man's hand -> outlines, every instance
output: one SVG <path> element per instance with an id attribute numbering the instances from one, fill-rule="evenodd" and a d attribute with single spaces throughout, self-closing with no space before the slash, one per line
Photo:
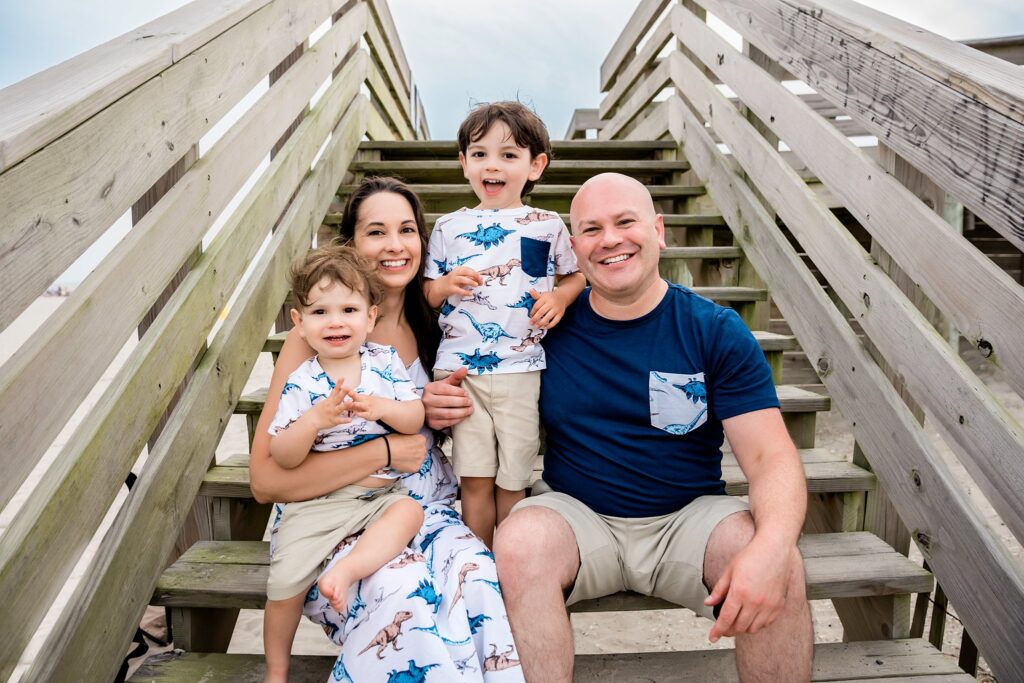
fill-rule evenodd
<path id="1" fill-rule="evenodd" d="M 424 405 L 427 425 L 434 429 L 444 429 L 460 422 L 473 412 L 473 406 L 466 390 L 460 385 L 468 373 L 468 369 L 460 368 L 444 379 L 429 383 L 425 386 L 422 399 Z"/>
<path id="2" fill-rule="evenodd" d="M 325 398 L 316 403 L 307 413 L 311 421 L 318 431 L 332 428 L 338 425 L 351 422 L 350 405 L 346 400 L 351 391 L 339 381 Z"/>
<path id="3" fill-rule="evenodd" d="M 531 310 L 530 324 L 535 327 L 546 329 L 554 327 L 562 319 L 567 306 L 562 297 L 555 291 L 546 292 L 542 294 L 531 288 L 529 294 L 534 298 L 535 302 Z"/>
<path id="4" fill-rule="evenodd" d="M 427 456 L 426 449 L 426 438 L 421 434 L 399 434 L 395 433 L 386 435 L 391 454 L 391 467 L 396 471 L 404 473 L 418 472 Z"/>
<path id="5" fill-rule="evenodd" d="M 708 606 L 723 603 L 718 617 L 709 634 L 709 642 L 716 643 L 721 636 L 731 637 L 741 633 L 753 634 L 768 626 L 778 617 L 785 603 L 792 569 L 791 560 L 798 551 L 794 548 L 780 550 L 761 547 L 756 539 L 735 555 L 705 601 Z"/>

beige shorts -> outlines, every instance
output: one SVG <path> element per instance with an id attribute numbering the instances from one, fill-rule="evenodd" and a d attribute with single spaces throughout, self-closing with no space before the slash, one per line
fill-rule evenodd
<path id="1" fill-rule="evenodd" d="M 453 427 L 453 467 L 458 477 L 493 477 L 497 486 L 510 491 L 523 490 L 528 486 L 540 446 L 540 426 L 538 406 L 540 385 L 540 372 L 475 375 L 467 376 L 462 383 L 473 403 L 473 414 Z M 446 378 L 452 372 L 439 370 L 434 372 L 435 380 Z"/>
<path id="2" fill-rule="evenodd" d="M 285 600 L 308 590 L 335 548 L 344 538 L 364 529 L 381 516 L 385 509 L 395 502 L 409 498 L 396 479 L 392 485 L 378 488 L 349 485 L 322 498 L 286 504 L 277 531 L 275 550 L 271 560 L 266 596 L 271 600 Z"/>
<path id="3" fill-rule="evenodd" d="M 534 484 L 532 496 L 515 505 L 513 511 L 529 506 L 544 506 L 557 512 L 567 521 L 575 535 L 580 557 L 580 568 L 566 605 L 627 590 L 657 597 L 688 608 L 702 616 L 713 618 L 713 608 L 702 604 L 709 593 L 703 582 L 703 565 L 706 546 L 713 530 L 726 516 L 750 510 L 746 501 L 727 495 L 704 496 L 696 499 L 679 511 L 662 516 L 639 518 L 624 518 L 600 515 L 573 497 L 552 491 L 542 479 Z"/>

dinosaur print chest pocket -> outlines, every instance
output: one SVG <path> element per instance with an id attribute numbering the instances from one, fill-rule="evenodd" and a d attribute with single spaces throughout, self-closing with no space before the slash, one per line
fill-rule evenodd
<path id="1" fill-rule="evenodd" d="M 684 374 L 650 371 L 649 376 L 649 391 L 650 417 L 652 426 L 674 435 L 684 435 L 704 424 L 707 419 L 708 401 L 704 378 L 704 373 Z"/>
<path id="2" fill-rule="evenodd" d="M 543 277 L 547 275 L 548 261 L 551 245 L 548 241 L 530 238 L 525 236 L 520 239 L 521 260 L 523 271 L 531 277 Z"/>

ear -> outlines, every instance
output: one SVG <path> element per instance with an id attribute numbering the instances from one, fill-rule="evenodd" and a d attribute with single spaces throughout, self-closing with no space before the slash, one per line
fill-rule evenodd
<path id="1" fill-rule="evenodd" d="M 379 310 L 377 306 L 370 306 L 368 310 L 368 323 L 367 332 L 368 334 L 373 331 L 376 321 L 378 316 Z"/>
<path id="2" fill-rule="evenodd" d="M 297 309 L 293 308 L 290 311 L 290 317 L 294 327 L 298 329 L 301 338 L 305 339 L 305 333 L 301 325 L 302 315 Z"/>
<path id="3" fill-rule="evenodd" d="M 465 179 L 469 179 L 467 174 L 466 165 L 466 158 L 464 153 L 461 150 L 459 153 L 459 160 L 463 173 Z"/>
<path id="4" fill-rule="evenodd" d="M 527 179 L 534 181 L 538 180 L 547 166 L 549 161 L 547 153 L 541 153 L 534 157 L 531 162 L 531 169 Z"/>
<path id="5" fill-rule="evenodd" d="M 659 246 L 659 250 L 663 250 L 666 249 L 664 219 L 662 214 L 656 214 L 654 222 L 655 229 L 658 236 Z"/>

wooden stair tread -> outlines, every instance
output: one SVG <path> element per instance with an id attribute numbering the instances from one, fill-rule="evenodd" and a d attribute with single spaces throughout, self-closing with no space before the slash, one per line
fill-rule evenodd
<path id="1" fill-rule="evenodd" d="M 839 598 L 928 592 L 932 586 L 931 574 L 890 548 L 882 541 L 868 532 L 851 532 L 803 536 L 799 546 L 806 551 L 805 563 L 809 599 Z M 261 609 L 264 603 L 269 562 L 268 543 L 261 541 L 200 541 L 194 545 L 163 573 L 157 582 L 151 602 L 156 605 L 202 608 L 219 607 Z M 671 603 L 626 592 L 573 606 L 573 612 L 614 611 L 675 608 Z"/>
<path id="2" fill-rule="evenodd" d="M 841 456 L 832 454 L 823 449 L 800 449 L 800 455 L 803 462 L 809 493 L 838 493 L 871 490 L 875 484 L 875 476 L 870 472 L 848 461 Z M 212 497 L 251 499 L 250 483 L 248 467 L 249 454 L 237 454 L 209 469 L 204 478 L 199 494 Z M 747 481 L 732 455 L 728 453 L 723 456 L 722 471 L 727 493 L 731 495 L 746 495 L 748 491 Z M 535 473 L 539 476 L 542 469 L 542 459 L 538 458 Z"/>
<path id="3" fill-rule="evenodd" d="M 644 160 L 554 159 L 545 170 L 541 184 L 568 178 L 586 178 L 605 171 L 614 171 L 633 176 L 648 177 L 687 171 L 691 168 L 689 162 L 676 160 Z M 354 161 L 350 166 L 350 170 L 368 175 L 395 175 L 411 182 L 463 182 L 463 173 L 461 165 L 457 159 L 451 157 L 446 159 L 392 160 L 380 161 Z"/>
<path id="4" fill-rule="evenodd" d="M 958 668 L 955 658 L 944 654 L 922 639 L 816 644 L 811 681 L 822 682 L 858 681 L 924 683 L 969 683 L 976 680 Z M 633 681 L 695 683 L 710 681 L 729 683 L 737 681 L 734 652 L 730 649 L 710 649 L 680 652 L 575 655 L 576 679 L 586 681 Z M 129 679 L 130 683 L 262 683 L 264 672 L 264 657 L 257 654 L 186 653 L 178 651 L 160 654 L 151 658 Z M 291 659 L 290 680 L 299 683 L 322 683 L 336 659 L 331 656 L 294 655 Z"/>
<path id="5" fill-rule="evenodd" d="M 410 188 L 422 199 L 426 200 L 440 198 L 474 197 L 472 190 L 468 184 L 464 183 L 409 184 Z M 682 185 L 651 185 L 647 187 L 654 199 L 704 195 L 705 191 L 704 186 Z M 579 190 L 579 184 L 539 184 L 526 196 L 537 199 L 556 197 L 571 198 Z M 355 191 L 358 185 L 343 185 L 338 188 L 338 195 L 346 196 Z"/>
<path id="6" fill-rule="evenodd" d="M 716 227 L 725 225 L 724 219 L 721 215 L 713 214 L 662 214 L 664 222 L 666 228 L 697 227 Z M 342 221 L 342 211 L 332 211 L 325 215 L 322 222 L 327 225 L 340 225 Z M 424 217 L 428 226 L 432 226 L 437 220 L 445 214 L 439 213 L 425 213 Z M 567 226 L 570 224 L 570 216 L 567 212 L 558 214 Z"/>
<path id="7" fill-rule="evenodd" d="M 654 141 L 630 141 L 620 140 L 610 141 L 588 140 L 552 140 L 553 159 L 561 160 L 587 158 L 602 159 L 633 159 L 639 156 L 650 155 L 663 150 L 677 150 L 677 144 L 671 140 Z M 436 158 L 445 159 L 457 158 L 458 148 L 456 140 L 424 140 L 422 141 L 365 141 L 360 144 L 360 151 L 378 152 L 390 159 Z"/>

